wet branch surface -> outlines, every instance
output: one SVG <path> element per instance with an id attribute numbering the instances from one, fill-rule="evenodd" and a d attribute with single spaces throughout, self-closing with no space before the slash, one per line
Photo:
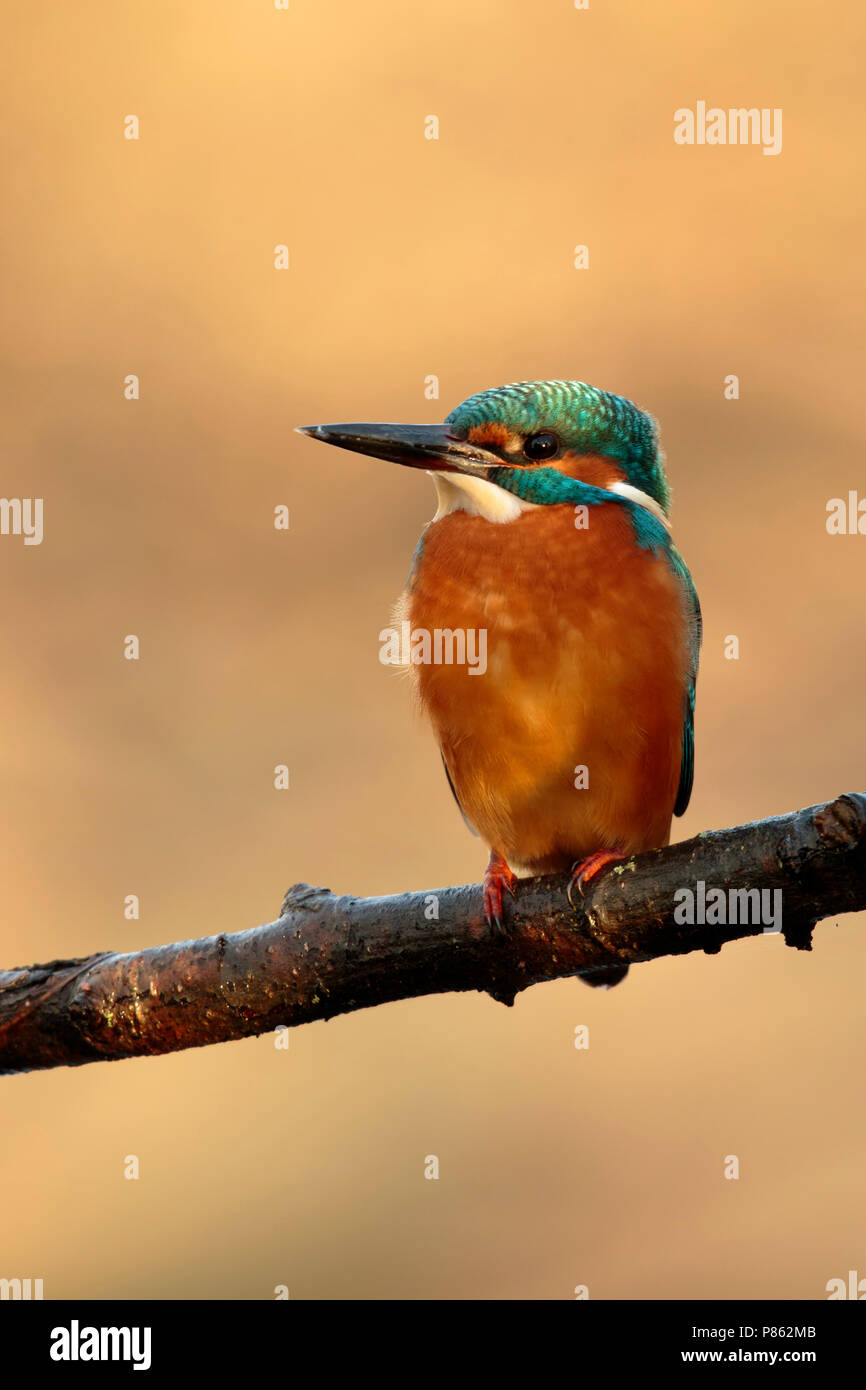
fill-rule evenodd
<path id="1" fill-rule="evenodd" d="M 479 990 L 508 1005 L 520 990 L 544 981 L 580 974 L 589 983 L 614 983 L 630 964 L 694 951 L 717 952 L 725 942 L 763 933 L 761 924 L 686 925 L 675 922 L 676 891 L 704 882 L 707 888 L 782 890 L 782 933 L 788 946 L 810 950 L 812 927 L 821 918 L 866 909 L 866 794 L 848 794 L 826 804 L 739 827 L 710 832 L 659 851 L 645 853 L 602 873 L 570 907 L 565 876 L 523 881 L 506 904 L 506 932 L 497 936 L 485 924 L 478 884 L 362 900 L 299 884 L 288 891 L 278 920 L 255 928 L 125 953 L 105 953 L 0 972 L 0 1074 L 167 1053 L 242 1038 L 403 999 L 453 991 Z"/>

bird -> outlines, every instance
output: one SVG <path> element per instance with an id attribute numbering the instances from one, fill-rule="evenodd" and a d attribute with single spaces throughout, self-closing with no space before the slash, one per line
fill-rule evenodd
<path id="1" fill-rule="evenodd" d="M 328 444 L 431 474 L 438 505 L 419 542 L 393 619 L 411 634 L 409 669 L 418 697 L 436 735 L 448 782 L 464 818 L 490 851 L 483 882 L 483 913 L 490 928 L 504 932 L 504 898 L 521 878 L 569 872 L 569 899 L 605 870 L 632 855 L 669 844 L 672 818 L 685 813 L 693 788 L 695 695 L 701 637 L 701 610 L 694 582 L 670 535 L 670 490 L 655 418 L 625 398 L 573 379 L 509 383 L 468 396 L 441 424 L 343 423 L 299 427 L 299 432 Z M 463 632 L 484 635 L 485 667 L 453 659 L 416 635 Z"/>

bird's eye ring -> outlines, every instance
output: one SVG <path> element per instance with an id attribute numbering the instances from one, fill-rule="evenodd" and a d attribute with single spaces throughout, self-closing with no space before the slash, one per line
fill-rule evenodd
<path id="1" fill-rule="evenodd" d="M 530 435 L 525 439 L 523 448 L 524 456 L 533 463 L 552 458 L 558 453 L 560 445 L 559 440 L 553 432 L 547 431 L 542 431 Z"/>

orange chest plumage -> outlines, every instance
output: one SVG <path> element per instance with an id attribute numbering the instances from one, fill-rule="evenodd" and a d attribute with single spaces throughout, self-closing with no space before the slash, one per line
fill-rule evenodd
<path id="1" fill-rule="evenodd" d="M 447 640 L 438 660 L 425 660 L 412 668 L 420 700 L 434 726 L 460 807 L 485 841 L 521 872 L 553 872 L 602 847 L 619 846 L 630 852 L 667 843 L 680 772 L 684 705 L 689 671 L 688 622 L 682 590 L 664 555 L 638 545 L 628 510 L 614 502 L 590 508 L 584 530 L 572 506 L 539 506 L 501 524 L 458 510 L 428 525 L 401 612 L 414 629 L 430 634 L 432 653 L 436 633 L 473 633 L 475 665 L 446 659 L 460 651 Z"/>

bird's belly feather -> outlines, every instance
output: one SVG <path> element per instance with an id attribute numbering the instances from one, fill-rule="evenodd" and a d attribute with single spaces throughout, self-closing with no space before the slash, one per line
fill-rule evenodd
<path id="1" fill-rule="evenodd" d="M 588 530 L 576 530 L 571 507 L 540 507 L 502 526 L 456 511 L 429 525 L 412 579 L 399 607 L 414 628 L 487 630 L 487 670 L 473 676 L 465 665 L 428 664 L 412 667 L 421 702 L 433 724 L 461 806 L 487 843 L 523 872 L 552 872 L 602 847 L 622 846 L 628 853 L 667 844 L 679 778 L 687 665 L 687 623 L 681 589 L 664 556 L 639 547 L 626 509 L 614 504 L 591 508 Z M 588 787 L 576 788 L 580 766 L 587 769 Z"/>

